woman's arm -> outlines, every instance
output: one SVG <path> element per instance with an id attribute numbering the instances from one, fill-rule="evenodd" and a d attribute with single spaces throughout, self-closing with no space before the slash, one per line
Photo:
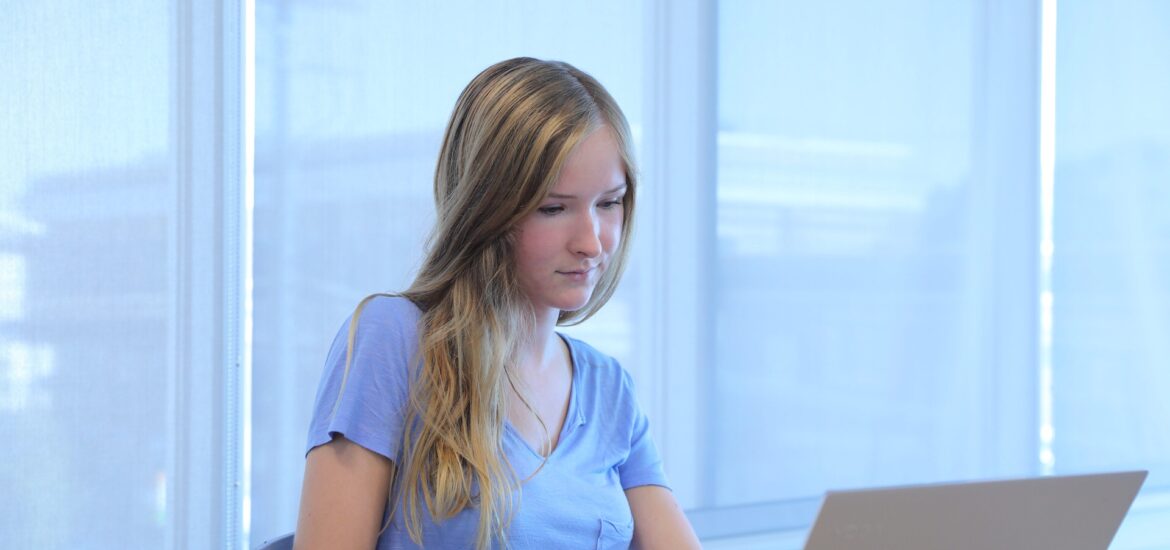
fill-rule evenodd
<path id="1" fill-rule="evenodd" d="M 358 445 L 341 436 L 337 436 L 330 442 L 312 449 L 307 457 L 298 521 L 294 541 L 294 548 L 300 550 L 324 548 L 335 549 L 371 549 L 375 546 L 387 500 L 393 465 L 392 461 Z"/>
<path id="2" fill-rule="evenodd" d="M 654 485 L 647 485 L 632 488 L 625 491 L 634 519 L 633 548 L 644 550 L 702 548 L 693 529 L 671 491 L 663 487 Z"/>

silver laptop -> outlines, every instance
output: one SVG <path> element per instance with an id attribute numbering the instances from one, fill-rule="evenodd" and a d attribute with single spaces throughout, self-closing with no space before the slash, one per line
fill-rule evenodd
<path id="1" fill-rule="evenodd" d="M 885 549 L 896 550 L 965 550 L 1018 549 L 1105 550 L 1111 542 L 1148 472 L 1133 471 L 1086 475 L 1045 477 L 999 481 L 929 485 L 849 491 L 831 491 L 827 493 L 805 545 L 805 550 Z"/>

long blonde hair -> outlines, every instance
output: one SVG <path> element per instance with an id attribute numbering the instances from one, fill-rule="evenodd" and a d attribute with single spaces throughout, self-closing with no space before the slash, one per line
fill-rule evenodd
<path id="1" fill-rule="evenodd" d="M 413 284 L 402 294 L 420 308 L 419 349 L 421 368 L 412 380 L 403 433 L 402 450 L 390 494 L 391 517 L 401 492 L 408 534 L 415 543 L 422 545 L 421 501 L 437 524 L 472 506 L 480 508 L 476 548 L 488 548 L 493 538 L 507 546 L 506 531 L 516 506 L 512 499 L 522 484 L 504 454 L 503 437 L 511 364 L 524 337 L 534 324 L 530 303 L 519 287 L 513 259 L 514 229 L 551 192 L 570 153 L 592 132 L 605 126 L 612 132 L 624 162 L 628 189 L 624 199 L 621 240 L 611 262 L 584 308 L 559 313 L 558 324 L 575 324 L 590 318 L 612 295 L 624 269 L 633 222 L 636 176 L 628 124 L 616 102 L 594 78 L 566 63 L 519 57 L 495 64 L 477 75 L 461 93 L 447 126 L 433 181 L 438 220 L 428 242 L 428 253 Z"/>

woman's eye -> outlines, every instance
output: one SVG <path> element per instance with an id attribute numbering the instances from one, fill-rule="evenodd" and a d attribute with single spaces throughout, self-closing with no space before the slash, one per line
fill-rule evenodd
<path id="1" fill-rule="evenodd" d="M 610 209 L 621 206 L 623 203 L 623 199 L 612 200 L 603 202 L 600 206 L 604 209 Z"/>
<path id="2" fill-rule="evenodd" d="M 544 215 L 554 215 L 563 211 L 565 209 L 561 206 L 548 206 L 546 207 L 542 207 L 537 210 Z"/>

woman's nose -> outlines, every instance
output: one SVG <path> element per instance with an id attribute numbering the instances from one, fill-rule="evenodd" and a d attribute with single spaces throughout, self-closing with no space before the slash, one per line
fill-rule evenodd
<path id="1" fill-rule="evenodd" d="M 599 256 L 602 251 L 602 247 L 600 239 L 600 224 L 596 215 L 585 215 L 583 220 L 577 224 L 571 244 L 572 251 L 576 254 L 589 258 L 593 258 Z"/>

